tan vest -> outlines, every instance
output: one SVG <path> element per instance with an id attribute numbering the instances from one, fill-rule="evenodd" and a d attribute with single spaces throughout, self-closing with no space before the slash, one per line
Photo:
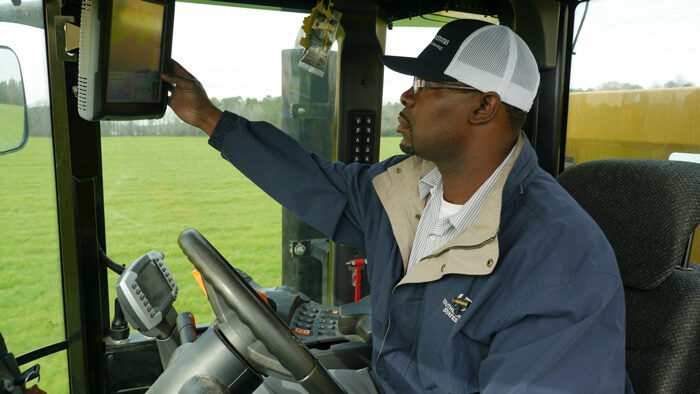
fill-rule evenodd
<path id="1" fill-rule="evenodd" d="M 489 275 L 497 264 L 499 253 L 497 236 L 500 222 L 503 189 L 507 178 L 524 145 L 524 139 L 522 132 L 516 144 L 515 153 L 496 181 L 493 189 L 484 203 L 475 223 L 457 235 L 453 239 L 431 254 L 422 258 L 402 279 L 397 285 L 435 281 L 447 274 L 478 275 Z M 405 272 L 409 260 L 409 256 L 417 229 L 418 223 L 427 201 L 419 198 L 418 181 L 435 167 L 433 163 L 415 156 L 411 157 L 391 167 L 373 179 L 373 185 L 388 215 L 402 258 Z"/>

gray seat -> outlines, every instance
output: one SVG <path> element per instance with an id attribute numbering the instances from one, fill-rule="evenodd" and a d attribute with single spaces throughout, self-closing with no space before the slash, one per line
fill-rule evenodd
<path id="1" fill-rule="evenodd" d="M 689 261 L 689 241 L 700 222 L 700 164 L 683 162 L 647 160 L 601 160 L 575 165 L 560 175 L 558 181 L 593 218 L 600 226 L 614 249 L 624 285 L 626 306 L 626 368 L 636 393 L 697 393 L 700 389 L 700 266 Z"/>

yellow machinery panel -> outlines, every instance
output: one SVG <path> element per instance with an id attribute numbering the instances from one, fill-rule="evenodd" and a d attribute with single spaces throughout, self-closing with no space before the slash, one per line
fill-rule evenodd
<path id="1" fill-rule="evenodd" d="M 587 161 L 611 158 L 668 159 L 671 153 L 678 152 L 700 154 L 700 87 L 679 88 L 570 93 L 566 149 L 567 165 L 576 164 Z M 700 263 L 700 229 L 696 229 L 691 261 Z"/>

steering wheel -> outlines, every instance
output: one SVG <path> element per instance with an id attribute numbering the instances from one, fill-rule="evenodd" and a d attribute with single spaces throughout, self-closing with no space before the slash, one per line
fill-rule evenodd
<path id="1" fill-rule="evenodd" d="M 291 331 L 287 325 L 207 240 L 196 229 L 187 229 L 180 234 L 178 242 L 184 253 L 201 274 L 204 280 L 208 297 L 219 323 L 217 327 L 225 338 L 245 360 L 258 372 L 277 374 L 300 383 L 309 393 L 345 393 L 345 391 L 308 349 Z"/>

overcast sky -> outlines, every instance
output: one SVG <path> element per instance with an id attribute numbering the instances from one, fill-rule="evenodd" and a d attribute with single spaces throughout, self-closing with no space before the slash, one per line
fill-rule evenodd
<path id="1" fill-rule="evenodd" d="M 607 81 L 627 82 L 649 87 L 656 83 L 662 83 L 680 76 L 700 86 L 700 0 L 592 0 L 577 44 L 572 69 L 571 88 L 595 87 Z M 200 79 L 211 96 L 222 97 L 237 96 L 262 98 L 267 95 L 277 96 L 281 94 L 281 50 L 292 48 L 304 15 L 299 13 L 286 13 L 184 3 L 177 3 L 172 55 Z M 28 103 L 46 99 L 47 92 L 46 81 L 35 75 L 45 75 L 45 63 L 41 61 L 43 33 L 35 28 L 11 26 L 0 22 L 0 44 L 12 46 L 22 60 Z M 395 28 L 388 32 L 386 54 L 415 56 L 430 42 L 437 28 Z M 398 101 L 399 94 L 411 84 L 411 78 L 385 70 L 384 101 Z M 580 20 L 584 6 L 580 5 L 577 11 L 577 19 Z"/>

